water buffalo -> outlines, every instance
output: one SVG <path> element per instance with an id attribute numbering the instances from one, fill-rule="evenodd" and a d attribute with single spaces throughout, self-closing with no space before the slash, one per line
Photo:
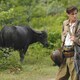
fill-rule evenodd
<path id="1" fill-rule="evenodd" d="M 32 27 L 23 26 L 25 27 L 17 26 L 13 26 L 11 27 L 3 27 L 1 31 L 0 32 L 0 47 L 3 48 L 8 48 L 6 47 L 11 48 L 15 49 L 13 50 L 18 50 L 20 54 L 20 61 L 22 62 L 24 58 L 24 56 L 30 44 L 37 42 L 39 42 L 43 44 L 43 45 L 47 47 L 48 45 L 47 37 L 47 33 L 44 31 L 36 31 L 31 28 Z"/>

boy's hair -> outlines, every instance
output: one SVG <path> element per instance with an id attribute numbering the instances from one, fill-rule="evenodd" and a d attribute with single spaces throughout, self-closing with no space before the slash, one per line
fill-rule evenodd
<path id="1" fill-rule="evenodd" d="M 78 8 L 75 6 L 71 6 L 66 9 L 66 13 L 70 14 L 72 12 L 76 10 L 77 10 L 78 13 Z"/>

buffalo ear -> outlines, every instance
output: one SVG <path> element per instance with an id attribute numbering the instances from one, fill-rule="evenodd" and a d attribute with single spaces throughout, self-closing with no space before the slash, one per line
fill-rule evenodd
<path id="1" fill-rule="evenodd" d="M 44 30 L 38 33 L 39 37 L 43 37 L 47 36 L 47 31 Z"/>
<path id="2" fill-rule="evenodd" d="M 40 36 L 45 37 L 47 37 L 47 32 L 45 30 L 40 32 L 42 32 L 42 35 Z"/>
<path id="3" fill-rule="evenodd" d="M 40 32 L 42 32 L 42 34 L 47 34 L 47 31 L 45 30 Z"/>

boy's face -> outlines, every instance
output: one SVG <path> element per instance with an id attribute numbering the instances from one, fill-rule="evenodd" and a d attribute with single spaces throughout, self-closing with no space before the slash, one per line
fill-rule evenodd
<path id="1" fill-rule="evenodd" d="M 77 10 L 75 10 L 69 14 L 67 14 L 69 18 L 70 21 L 75 22 L 77 19 L 77 12 L 78 14 Z"/>

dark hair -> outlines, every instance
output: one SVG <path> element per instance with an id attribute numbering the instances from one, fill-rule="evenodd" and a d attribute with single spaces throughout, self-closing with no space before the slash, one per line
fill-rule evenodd
<path id="1" fill-rule="evenodd" d="M 75 6 L 71 6 L 66 9 L 66 13 L 70 14 L 72 12 L 76 10 L 77 10 L 78 13 L 78 8 Z"/>

